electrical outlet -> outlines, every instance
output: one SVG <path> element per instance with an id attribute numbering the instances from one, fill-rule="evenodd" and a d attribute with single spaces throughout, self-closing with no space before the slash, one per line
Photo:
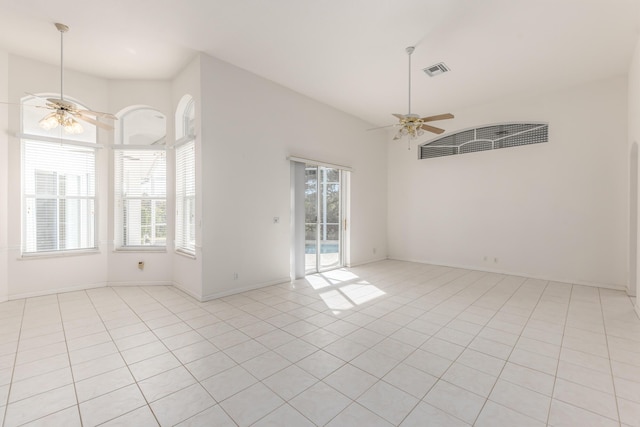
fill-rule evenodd
<path id="1" fill-rule="evenodd" d="M 237 272 L 234 272 L 233 277 L 234 280 L 237 280 L 239 276 Z"/>
<path id="2" fill-rule="evenodd" d="M 377 248 L 374 247 L 373 250 L 373 254 L 376 254 L 377 252 Z"/>
<path id="3" fill-rule="evenodd" d="M 499 261 L 498 257 L 494 257 L 494 263 L 498 263 Z"/>
<path id="4" fill-rule="evenodd" d="M 486 262 L 488 259 L 489 258 L 485 255 L 483 258 L 484 261 Z"/>

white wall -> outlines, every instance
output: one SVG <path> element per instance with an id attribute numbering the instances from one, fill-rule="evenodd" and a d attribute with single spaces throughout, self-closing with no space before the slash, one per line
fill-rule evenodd
<path id="1" fill-rule="evenodd" d="M 290 155 L 354 167 L 351 182 L 351 263 L 356 264 L 386 257 L 386 186 L 385 135 L 364 132 L 369 124 L 248 72 L 206 55 L 201 55 L 202 85 L 202 138 L 203 244 L 203 297 L 227 294 L 267 284 L 290 280 L 290 166 L 286 156 Z M 280 224 L 274 224 L 272 217 L 280 217 Z M 238 273 L 238 280 L 233 280 L 234 273 Z"/>
<path id="2" fill-rule="evenodd" d="M 0 104 L 0 302 L 5 301 L 8 297 L 8 206 L 7 204 L 8 196 L 8 111 L 10 107 L 5 104 Z M 8 53 L 0 51 L 0 100 L 9 100 L 8 70 L 9 58 Z"/>
<path id="3" fill-rule="evenodd" d="M 628 150 L 628 164 L 630 164 L 632 152 L 631 147 L 634 142 L 640 144 L 640 39 L 639 37 L 630 66 L 628 76 Z M 631 265 L 635 261 L 636 266 L 640 265 L 640 251 L 639 251 L 637 235 L 634 237 L 629 234 L 629 250 L 630 256 L 634 256 L 636 260 L 629 260 Z M 628 291 L 630 295 L 637 295 L 637 280 L 636 283 L 630 283 Z M 630 209 L 630 213 L 635 211 L 636 215 L 639 213 L 637 203 L 634 209 Z M 638 161 L 637 151 L 634 158 Z M 636 220 L 640 220 L 640 217 L 636 216 Z M 638 181 L 635 187 L 637 189 Z"/>
<path id="4" fill-rule="evenodd" d="M 448 131 L 507 121 L 545 121 L 549 123 L 549 143 L 417 161 L 416 145 L 408 152 L 405 142 L 389 144 L 389 228 L 389 254 L 392 258 L 502 272 L 569 282 L 624 288 L 626 283 L 628 211 L 626 78 L 621 77 L 560 91 L 504 101 L 453 112 L 457 118 L 442 124 Z"/>
<path id="5" fill-rule="evenodd" d="M 107 230 L 108 206 L 105 202 L 97 204 L 98 214 L 98 235 L 99 253 L 80 256 L 66 257 L 21 259 L 20 251 L 21 237 L 21 199 L 20 140 L 16 136 L 20 126 L 20 109 L 12 106 L 9 110 L 8 134 L 8 176 L 9 188 L 7 193 L 8 201 L 8 272 L 9 298 L 50 293 L 92 286 L 103 286 L 107 279 Z M 17 104 L 26 93 L 59 92 L 60 82 L 59 67 L 9 54 L 9 89 L 8 100 Z M 108 86 L 105 80 L 70 71 L 65 71 L 65 94 L 81 101 L 90 108 L 100 111 L 107 111 L 107 94 Z M 97 154 L 97 190 L 98 198 L 105 201 L 110 187 L 107 170 L 108 160 L 108 149 L 100 149 Z M 100 133 L 98 143 L 105 143 L 107 135 Z"/>
<path id="6" fill-rule="evenodd" d="M 201 143 L 202 139 L 201 130 L 201 106 L 202 102 L 200 94 L 201 90 L 200 56 L 196 56 L 174 79 L 172 83 L 172 122 L 180 100 L 185 94 L 194 97 L 196 112 L 196 142 L 195 147 L 196 155 L 196 236 L 195 259 L 173 252 L 173 245 L 171 245 L 173 260 L 173 269 L 172 282 L 178 287 L 196 298 L 201 299 L 203 295 L 202 274 L 203 257 L 202 250 L 202 190 L 202 169 L 207 166 L 201 162 Z M 168 172 L 170 177 L 175 177 L 175 150 L 169 150 L 167 160 Z M 174 179 L 169 179 L 168 191 L 170 195 L 175 195 L 175 184 Z"/>
<path id="7" fill-rule="evenodd" d="M 173 270 L 171 237 L 167 238 L 168 244 L 167 250 L 163 252 L 138 251 L 134 252 L 124 251 L 114 251 L 114 227 L 115 221 L 113 169 L 113 151 L 109 149 L 109 196 L 108 241 L 109 254 L 108 259 L 108 282 L 112 285 L 134 284 L 138 285 L 165 284 L 170 284 Z M 107 111 L 116 113 L 128 107 L 145 105 L 154 108 L 165 115 L 167 126 L 167 145 L 171 146 L 175 133 L 173 128 L 174 120 L 174 111 L 172 100 L 171 82 L 167 81 L 142 81 L 119 80 L 108 82 L 109 107 Z M 174 200 L 173 196 L 174 192 L 167 190 L 167 236 L 173 236 Z M 144 261 L 144 270 L 138 269 L 138 261 Z M 171 163 L 172 157 L 167 157 L 167 164 Z M 120 122 L 115 121 L 116 131 Z M 173 179 L 168 179 L 168 184 L 173 182 Z"/>

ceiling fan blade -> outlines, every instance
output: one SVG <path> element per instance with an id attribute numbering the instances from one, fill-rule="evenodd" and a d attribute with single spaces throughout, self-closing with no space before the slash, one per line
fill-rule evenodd
<path id="1" fill-rule="evenodd" d="M 401 119 L 405 118 L 405 115 L 394 113 L 392 113 L 393 116 L 401 120 Z"/>
<path id="2" fill-rule="evenodd" d="M 443 114 L 425 117 L 421 119 L 424 122 L 437 121 L 439 120 L 450 119 L 454 118 L 454 115 L 450 113 L 445 113 L 447 114 Z"/>
<path id="3" fill-rule="evenodd" d="M 377 127 L 366 129 L 366 131 L 371 131 L 383 129 L 397 126 L 397 124 L 390 124 L 392 125 L 380 126 L 382 127 Z"/>
<path id="4" fill-rule="evenodd" d="M 422 129 L 436 134 L 440 134 L 444 132 L 444 129 L 439 128 L 424 124 L 421 127 Z"/>
<path id="5" fill-rule="evenodd" d="M 74 114 L 74 116 L 78 119 L 94 125 L 103 129 L 108 130 L 112 130 L 115 128 L 114 127 L 108 124 L 104 123 L 102 123 L 89 117 L 84 116 L 82 115 L 78 115 Z"/>
<path id="6" fill-rule="evenodd" d="M 74 113 L 85 115 L 89 115 L 97 117 L 105 118 L 113 120 L 117 120 L 118 118 L 114 115 L 110 113 L 99 112 L 90 110 L 80 109 L 76 109 L 78 110 L 74 110 Z"/>

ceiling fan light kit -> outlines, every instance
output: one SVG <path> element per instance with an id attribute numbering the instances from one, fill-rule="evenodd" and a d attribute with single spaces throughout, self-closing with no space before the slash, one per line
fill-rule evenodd
<path id="1" fill-rule="evenodd" d="M 399 123 L 388 126 L 383 126 L 383 128 L 390 127 L 400 127 L 393 140 L 397 140 L 407 136 L 408 142 L 408 149 L 411 149 L 410 142 L 423 135 L 425 131 L 431 132 L 437 134 L 443 133 L 444 129 L 439 128 L 425 124 L 428 122 L 454 118 L 453 114 L 448 113 L 433 116 L 423 117 L 411 113 L 411 56 L 415 49 L 415 46 L 410 46 L 405 49 L 408 55 L 408 114 L 391 114 L 395 117 L 399 119 Z M 381 128 L 375 128 L 369 130 L 379 129 Z"/>
<path id="2" fill-rule="evenodd" d="M 63 41 L 64 33 L 70 29 L 67 25 L 59 23 L 55 23 L 55 27 L 60 33 L 60 98 L 50 98 L 46 99 L 46 107 L 54 111 L 48 114 L 39 121 L 39 126 L 45 130 L 51 130 L 61 126 L 67 134 L 80 134 L 85 130 L 79 120 L 86 122 L 107 130 L 113 130 L 113 126 L 98 121 L 97 118 L 100 117 L 114 120 L 118 118 L 112 114 L 80 109 L 74 104 L 64 99 L 64 68 L 63 64 L 64 56 L 64 45 Z M 93 116 L 97 119 L 95 119 L 88 116 Z"/>

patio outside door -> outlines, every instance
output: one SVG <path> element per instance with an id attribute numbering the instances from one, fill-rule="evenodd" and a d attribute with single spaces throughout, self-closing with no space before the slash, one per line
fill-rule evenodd
<path id="1" fill-rule="evenodd" d="M 341 170 L 318 166 L 306 166 L 305 171 L 305 270 L 307 274 L 338 268 L 343 265 L 342 254 L 342 205 L 341 188 L 342 174 Z"/>

